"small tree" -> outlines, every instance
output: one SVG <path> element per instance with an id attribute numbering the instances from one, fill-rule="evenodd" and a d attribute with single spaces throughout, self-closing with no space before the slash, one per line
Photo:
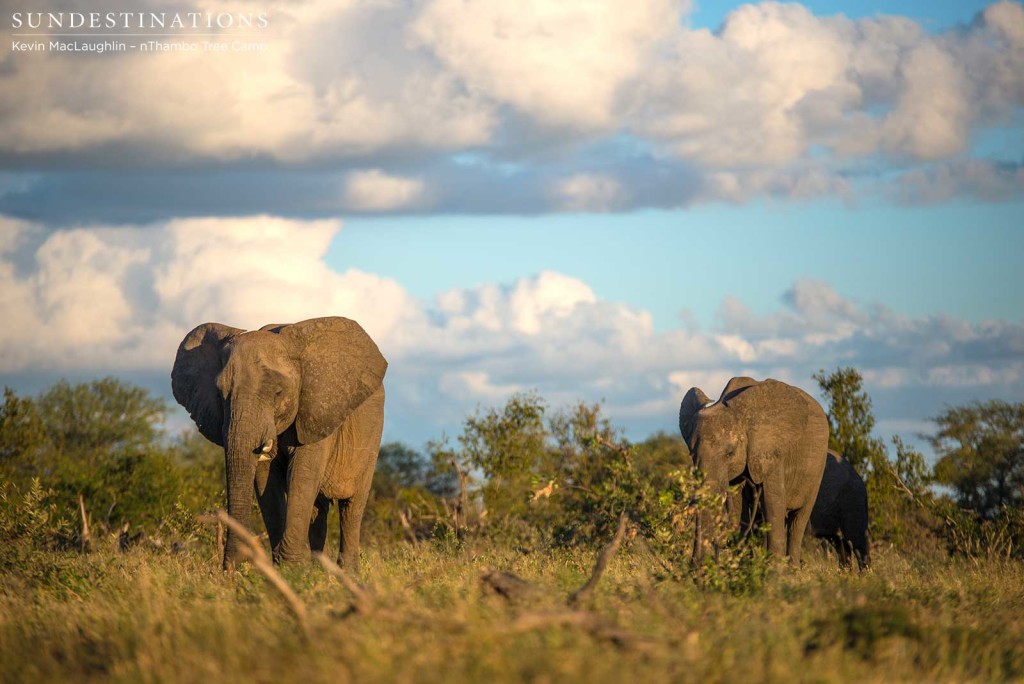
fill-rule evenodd
<path id="1" fill-rule="evenodd" d="M 403 489 L 426 485 L 427 462 L 422 454 L 399 442 L 390 442 L 381 445 L 374 473 L 372 487 L 373 495 L 377 498 L 393 498 Z"/>
<path id="2" fill-rule="evenodd" d="M 828 374 L 821 370 L 812 376 L 818 383 L 822 395 L 827 405 L 826 409 L 830 432 L 829 447 L 839 453 L 861 472 L 869 472 L 885 458 L 884 442 L 871 434 L 875 424 L 871 399 L 863 389 L 863 379 L 855 368 L 845 367 Z"/>
<path id="3" fill-rule="evenodd" d="M 72 385 L 63 379 L 40 396 L 36 402 L 44 430 L 57 451 L 90 464 L 109 455 L 132 453 L 147 450 L 159 441 L 162 435 L 160 427 L 167 413 L 167 406 L 163 399 L 153 397 L 143 388 L 126 384 L 113 377 Z"/>
<path id="4" fill-rule="evenodd" d="M 54 504 L 70 519 L 78 518 L 78 499 L 81 494 L 87 506 L 101 521 L 109 516 L 112 523 L 126 521 L 137 527 L 155 527 L 179 505 L 202 509 L 223 500 L 223 457 L 214 455 L 219 449 L 205 443 L 196 434 L 168 444 L 160 427 L 167 411 L 165 402 L 141 388 L 110 378 L 75 384 L 61 381 L 34 399 L 20 398 L 8 388 L 0 415 L 0 474 L 25 492 L 36 477 Z"/>
<path id="5" fill-rule="evenodd" d="M 4 387 L 4 403 L 0 410 L 0 479 L 20 484 L 28 483 L 38 472 L 40 459 L 48 449 L 47 438 L 35 401 L 29 398 L 18 397 L 10 387 Z"/>
<path id="6" fill-rule="evenodd" d="M 1017 508 L 1024 505 L 1024 404 L 993 400 L 949 409 L 934 419 L 938 427 L 938 433 L 930 439 L 939 456 L 935 469 L 937 480 L 953 488 L 959 505 L 973 511 L 983 519 L 993 520 L 1004 507 Z"/>
<path id="7" fill-rule="evenodd" d="M 883 440 L 871 434 L 875 424 L 871 400 L 863 388 L 863 380 L 857 369 L 846 367 L 827 374 L 823 369 L 814 375 L 826 404 L 830 433 L 829 445 L 851 463 L 866 480 L 870 518 L 870 533 L 873 540 L 888 540 L 904 549 L 931 540 L 931 531 L 937 524 L 927 512 L 933 497 L 929 490 L 930 474 L 921 455 L 896 438 L 893 442 L 896 452 L 895 461 L 889 458 Z"/>
<path id="8" fill-rule="evenodd" d="M 440 530 L 445 536 L 459 526 L 450 512 L 457 503 L 458 486 L 450 484 L 454 476 L 449 459 L 438 460 L 438 444 L 428 444 L 428 456 L 400 442 L 391 442 L 381 445 L 372 482 L 372 493 L 363 525 L 369 538 L 392 539 L 408 538 L 416 541 L 436 535 Z"/>
<path id="9" fill-rule="evenodd" d="M 464 471 L 475 469 L 482 474 L 484 483 L 479 490 L 490 521 L 507 521 L 514 518 L 520 519 L 525 515 L 533 486 L 542 472 L 551 470 L 546 465 L 550 456 L 547 442 L 549 435 L 544 422 L 546 408 L 541 397 L 531 394 L 513 394 L 502 409 L 485 409 L 466 419 L 463 432 L 457 439 L 462 449 L 459 458 Z"/>

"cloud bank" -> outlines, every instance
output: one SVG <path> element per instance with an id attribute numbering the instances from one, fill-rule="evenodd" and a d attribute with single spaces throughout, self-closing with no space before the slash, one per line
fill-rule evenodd
<path id="1" fill-rule="evenodd" d="M 942 410 L 942 402 L 993 396 L 1024 399 L 1024 324 L 999 321 L 974 324 L 944 316 L 907 317 L 877 304 L 852 302 L 825 282 L 798 280 L 783 296 L 777 310 L 759 315 L 734 298 L 722 301 L 714 326 L 657 331 L 649 312 L 601 298 L 587 283 L 560 273 L 544 272 L 505 283 L 488 283 L 442 293 L 428 302 L 415 299 L 397 281 L 356 270 L 333 272 L 323 260 L 332 239 L 345 240 L 337 221 L 298 221 L 269 217 L 184 219 L 144 226 L 83 228 L 49 233 L 30 223 L 3 218 L 0 235 L 0 378 L 29 373 L 70 374 L 144 371 L 167 377 L 177 345 L 188 330 L 204 321 L 217 321 L 244 328 L 329 314 L 353 317 L 376 339 L 389 360 L 389 431 L 413 441 L 456 431 L 462 418 L 478 404 L 494 405 L 515 391 L 536 390 L 556 407 L 579 400 L 605 401 L 611 418 L 637 432 L 673 428 L 678 402 L 689 386 L 700 386 L 713 397 L 732 375 L 772 376 L 804 387 L 816 395 L 811 373 L 847 364 L 858 368 L 890 421 L 919 421 Z"/>
<path id="2" fill-rule="evenodd" d="M 88 57 L 60 53 L 4 54 L 0 89 L 20 96 L 5 99 L 0 120 L 0 160 L 19 173 L 0 193 L 0 210 L 17 213 L 16 197 L 47 181 L 26 172 L 86 166 L 114 171 L 127 168 L 258 168 L 270 173 L 314 168 L 323 180 L 310 204 L 326 211 L 617 211 L 649 206 L 674 207 L 701 201 L 745 202 L 757 197 L 880 196 L 903 202 L 937 202 L 963 195 L 987 201 L 1019 198 L 1024 188 L 1019 159 L 987 156 L 975 150 L 978 137 L 1007 129 L 1018 138 L 1024 95 L 1024 5 L 1009 1 L 995 2 L 965 25 L 934 34 L 907 17 L 816 16 L 801 4 L 768 2 L 739 6 L 715 32 L 687 26 L 688 3 L 677 0 L 540 0 L 511 4 L 502 0 L 384 0 L 372 3 L 330 0 L 269 0 L 261 4 L 272 19 L 262 38 L 271 48 L 264 53 L 130 53 Z M 469 174 L 477 183 L 478 204 L 462 197 Z M 284 197 L 255 211 L 289 214 Z M 241 203 L 223 213 L 234 215 L 254 210 Z M 59 182 L 83 183 L 70 175 Z"/>

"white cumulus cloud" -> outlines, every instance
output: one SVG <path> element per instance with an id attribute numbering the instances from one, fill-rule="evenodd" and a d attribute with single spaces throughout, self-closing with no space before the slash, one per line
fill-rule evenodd
<path id="1" fill-rule="evenodd" d="M 500 0 L 430 0 L 412 26 L 413 35 L 471 88 L 544 124 L 586 129 L 614 128 L 619 122 L 617 99 L 620 87 L 638 76 L 653 57 L 652 47 L 677 24 L 683 6 L 675 0 L 637 0 L 625 3 L 614 0 L 527 0 L 511 3 Z"/>
<path id="2" fill-rule="evenodd" d="M 431 300 L 416 299 L 397 281 L 356 270 L 335 272 L 324 260 L 332 240 L 344 241 L 338 221 L 301 221 L 266 217 L 185 219 L 138 227 L 86 227 L 56 231 L 29 223 L 0 218 L 0 319 L 0 377 L 145 371 L 166 375 L 183 334 L 199 323 L 213 320 L 246 329 L 326 315 L 344 315 L 361 322 L 389 358 L 389 423 L 400 433 L 415 424 L 432 436 L 456 430 L 463 416 L 479 404 L 496 405 L 514 391 L 536 390 L 555 407 L 581 400 L 606 402 L 610 416 L 629 423 L 673 431 L 678 401 L 689 386 L 700 386 L 713 399 L 732 375 L 779 378 L 816 393 L 811 374 L 845 365 L 859 368 L 873 397 L 890 402 L 886 419 L 912 421 L 936 414 L 944 403 L 994 395 L 1024 399 L 1019 389 L 1024 375 L 1024 324 L 1000 320 L 975 324 L 945 316 L 908 317 L 874 303 L 852 302 L 825 282 L 801 280 L 781 296 L 777 310 L 757 314 L 737 299 L 724 300 L 715 327 L 657 330 L 649 312 L 603 298 L 587 283 L 564 273 L 543 272 L 507 283 L 486 283 L 442 293 Z"/>
<path id="3" fill-rule="evenodd" d="M 66 53 L 9 54 L 0 73 L 0 90 L 18 95 L 5 100 L 0 125 L 0 151 L 13 160 L 60 162 L 101 160 L 106 168 L 143 165 L 245 164 L 277 169 L 327 162 L 350 174 L 343 192 L 352 207 L 365 211 L 441 210 L 458 204 L 465 158 L 481 159 L 487 172 L 476 178 L 486 208 L 604 211 L 720 200 L 739 202 L 762 196 L 796 199 L 887 192 L 872 180 L 880 169 L 906 171 L 908 190 L 898 198 L 933 202 L 962 194 L 989 201 L 1020 196 L 1020 179 L 989 158 L 966 162 L 980 133 L 1006 126 L 1018 132 L 1024 100 L 1024 5 L 1007 0 L 991 4 L 968 24 L 933 33 L 906 16 L 820 16 L 798 3 L 765 2 L 739 5 L 715 32 L 688 25 L 689 3 L 678 0 L 523 0 L 444 0 L 356 2 L 352 0 L 268 0 L 258 7 L 271 17 L 258 39 L 269 46 L 262 52 L 112 53 L 95 59 Z M 930 194 L 920 188 L 922 175 L 936 178 L 940 187 Z M 250 3 L 222 2 L 221 11 L 252 11 Z M 204 10 L 209 3 L 190 0 L 179 11 Z M 140 9 L 162 9 L 157 0 L 147 0 Z M 426 188 L 422 170 L 438 173 Z M 537 181 L 509 182 L 509 168 L 519 177 Z M 67 9 L 84 8 L 83 0 L 73 0 Z"/>

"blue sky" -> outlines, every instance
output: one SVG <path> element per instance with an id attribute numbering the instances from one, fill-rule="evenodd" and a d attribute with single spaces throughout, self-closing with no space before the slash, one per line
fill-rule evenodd
<path id="1" fill-rule="evenodd" d="M 872 2 L 852 2 L 848 0 L 820 0 L 801 3 L 820 16 L 842 14 L 851 18 L 872 17 L 881 14 L 916 18 L 927 30 L 938 31 L 969 22 L 990 3 L 971 0 L 960 0 L 941 2 L 931 2 L 920 0 L 890 0 L 884 3 Z M 727 15 L 740 4 L 731 0 L 696 0 L 691 22 L 696 27 L 715 29 L 721 25 Z"/>
<path id="2" fill-rule="evenodd" d="M 497 0 L 354 4 L 331 0 L 267 0 L 266 52 L 225 54 L 23 53 L 8 49 L 18 33 L 5 27 L 0 77 L 6 110 L 0 126 L 0 316 L 0 382 L 32 394 L 63 376 L 81 380 L 113 373 L 169 399 L 168 375 L 176 346 L 190 328 L 209 319 L 244 328 L 323 315 L 349 315 L 368 329 L 390 359 L 387 437 L 419 445 L 442 434 L 455 435 L 468 411 L 503 402 L 512 392 L 536 390 L 556 409 L 578 400 L 603 401 L 607 414 L 633 439 L 674 427 L 679 398 L 693 384 L 714 397 L 731 375 L 773 376 L 813 390 L 812 372 L 850 365 L 862 371 L 884 436 L 896 433 L 923 447 L 930 418 L 949 405 L 990 398 L 1024 401 L 1024 111 L 1024 6 L 1019 2 L 855 2 L 753 3 L 669 0 L 540 0 L 525 6 Z M 176 409 L 168 429 L 187 428 L 188 416 Z M 66 11 L 95 10 L 87 0 L 71 0 Z M 141 0 L 138 9 L 163 10 L 158 0 Z"/>
<path id="3" fill-rule="evenodd" d="M 1024 204 L 957 204 L 923 208 L 883 207 L 850 208 L 833 202 L 803 204 L 761 204 L 749 207 L 715 206 L 676 212 L 651 211 L 623 214 L 528 217 L 463 217 L 455 216 L 349 219 L 332 245 L 327 261 L 338 269 L 359 268 L 397 278 L 415 295 L 428 298 L 439 292 L 492 281 L 509 282 L 522 275 L 553 269 L 590 283 L 601 297 L 651 310 L 657 328 L 677 327 L 683 308 L 702 326 L 711 326 L 722 298 L 737 296 L 761 314 L 776 309 L 783 294 L 797 277 L 831 282 L 842 294 L 864 303 L 879 302 L 905 313 L 918 316 L 944 313 L 976 323 L 988 319 L 1018 319 L 1024 310 L 1024 288 L 1013 287 L 1021 282 L 1019 256 L 1024 250 Z"/>

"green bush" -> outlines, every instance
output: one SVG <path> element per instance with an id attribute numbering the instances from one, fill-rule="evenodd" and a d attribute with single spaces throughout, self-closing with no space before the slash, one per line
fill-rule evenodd
<path id="1" fill-rule="evenodd" d="M 718 497 L 709 494 L 679 437 L 662 433 L 630 445 L 595 404 L 582 403 L 552 411 L 537 394 L 515 394 L 501 407 L 477 408 L 451 443 L 443 435 L 422 453 L 396 442 L 382 445 L 364 525 L 367 538 L 389 543 L 406 540 L 414 544 L 429 540 L 443 548 L 460 548 L 468 540 L 528 551 L 556 548 L 597 549 L 613 536 L 620 513 L 627 513 L 642 544 L 648 546 L 667 576 L 726 593 L 751 593 L 763 586 L 770 567 L 760 534 L 744 544 Z M 80 525 L 79 496 L 97 532 L 114 532 L 127 523 L 132 530 L 180 540 L 211 540 L 212 531 L 196 523 L 195 515 L 224 505 L 224 453 L 192 429 L 172 440 L 160 429 L 168 407 L 142 389 L 108 379 L 78 384 L 60 383 L 35 398 L 20 397 L 7 387 L 0 411 L 0 477 L 6 482 L 0 512 L 0 535 L 49 548 L 73 545 Z M 867 482 L 873 541 L 926 555 L 941 550 L 975 559 L 1019 558 L 1024 548 L 1024 520 L 1015 487 L 1020 477 L 1021 406 L 994 402 L 951 409 L 935 420 L 941 429 L 934 442 L 944 452 L 939 481 L 953 487 L 954 500 L 931 489 L 935 478 L 920 454 L 895 437 L 892 455 L 871 432 L 875 420 L 859 374 L 850 368 L 816 375 L 829 409 L 832 445 L 856 462 Z M 716 542 L 699 567 L 692 566 L 697 516 L 710 520 Z"/>
<path id="2" fill-rule="evenodd" d="M 27 541 L 42 548 L 68 548 L 79 541 L 75 526 L 68 518 L 59 505 L 57 493 L 52 489 L 44 487 L 37 477 L 23 491 L 16 485 L 9 483 L 0 483 L 0 540 L 7 542 Z"/>
<path id="3" fill-rule="evenodd" d="M 7 387 L 0 412 L 0 477 L 10 484 L 7 500 L 45 506 L 53 520 L 80 520 L 79 496 L 97 533 L 114 531 L 126 523 L 134 530 L 154 532 L 181 507 L 196 512 L 224 505 L 223 457 L 221 451 L 193 430 L 170 442 L 159 428 L 167 412 L 164 401 L 152 398 L 146 391 L 110 378 L 73 385 L 62 381 L 34 399 L 18 396 Z M 65 544 L 63 528 L 55 528 L 48 542 L 44 525 L 28 536 L 42 545 Z M 17 529 L 27 514 L 8 504 L 1 524 L 7 529 Z"/>
<path id="4" fill-rule="evenodd" d="M 693 580 L 710 589 L 733 593 L 753 592 L 763 586 L 768 567 L 764 546 L 743 543 L 732 529 L 721 498 L 710 494 L 699 472 L 695 471 L 681 439 L 661 434 L 634 446 L 627 443 L 601 413 L 600 406 L 580 402 L 571 408 L 550 414 L 536 395 L 514 395 L 502 409 L 480 410 L 467 420 L 456 451 L 439 448 L 434 453 L 476 475 L 470 493 L 476 516 L 470 516 L 470 531 L 497 544 L 536 549 L 557 546 L 601 547 L 613 536 L 620 514 L 625 513 L 670 578 Z M 699 568 L 692 565 L 697 514 L 711 520 L 709 528 L 719 542 L 714 553 L 705 554 Z"/>

